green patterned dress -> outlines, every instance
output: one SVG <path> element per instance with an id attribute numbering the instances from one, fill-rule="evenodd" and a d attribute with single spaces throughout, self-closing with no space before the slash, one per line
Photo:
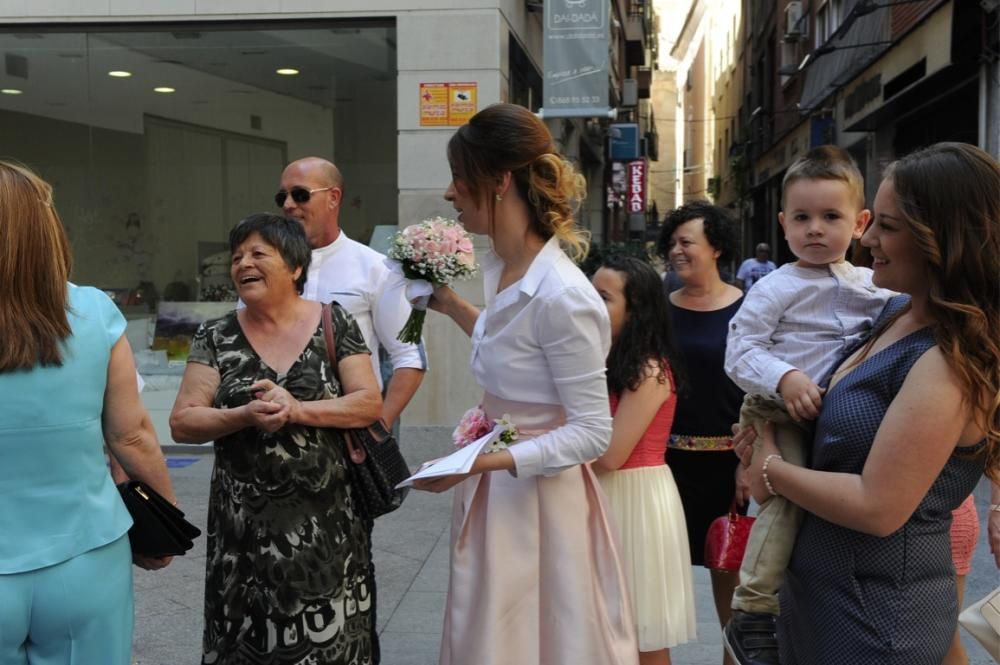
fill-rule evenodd
<path id="1" fill-rule="evenodd" d="M 369 555 L 368 533 L 354 508 L 348 483 L 342 437 L 338 430 L 289 425 L 272 434 L 251 427 L 217 439 L 208 511 L 203 665 L 369 665 L 372 661 L 370 631 L 372 592 L 368 585 Z M 331 374 L 321 325 L 287 373 L 280 376 L 260 359 L 242 332 L 235 313 L 204 323 L 194 336 L 188 360 L 218 369 L 221 379 L 213 406 L 232 409 L 250 401 L 249 386 L 257 380 L 268 378 L 289 391 L 296 399 L 307 401 L 339 396 L 341 387 Z M 368 351 L 357 324 L 343 308 L 333 307 L 338 359 Z"/>

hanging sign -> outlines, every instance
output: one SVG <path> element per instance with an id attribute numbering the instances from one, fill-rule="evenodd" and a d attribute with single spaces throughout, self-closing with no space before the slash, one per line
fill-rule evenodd
<path id="1" fill-rule="evenodd" d="M 639 214 L 645 212 L 646 194 L 646 163 L 642 160 L 628 162 L 627 201 L 627 209 L 630 214 Z"/>
<path id="2" fill-rule="evenodd" d="M 608 43 L 609 33 L 608 10 L 610 3 L 605 0 L 544 0 L 545 16 L 544 35 L 543 117 L 603 117 L 609 114 L 609 48 Z"/>

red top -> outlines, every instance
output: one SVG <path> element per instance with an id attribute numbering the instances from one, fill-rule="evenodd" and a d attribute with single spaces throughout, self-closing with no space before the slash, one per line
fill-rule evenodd
<path id="1" fill-rule="evenodd" d="M 668 374 L 672 389 L 670 397 L 662 404 L 651 423 L 638 442 L 625 462 L 618 470 L 633 468 L 657 466 L 665 464 L 665 458 L 667 443 L 671 430 L 677 401 L 677 396 L 673 385 L 672 376 Z M 611 394 L 610 399 L 610 409 L 613 417 L 616 413 L 619 401 L 619 395 Z"/>

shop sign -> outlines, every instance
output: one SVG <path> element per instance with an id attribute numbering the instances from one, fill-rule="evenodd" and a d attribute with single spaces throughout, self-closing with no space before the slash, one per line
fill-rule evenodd
<path id="1" fill-rule="evenodd" d="M 628 203 L 628 211 L 631 215 L 645 212 L 646 188 L 646 164 L 644 160 L 636 160 L 628 163 L 628 179 L 627 183 Z"/>
<path id="2" fill-rule="evenodd" d="M 618 161 L 632 161 L 640 157 L 640 138 L 639 125 L 635 123 L 612 123 L 609 129 L 609 151 L 611 160 Z"/>
<path id="3" fill-rule="evenodd" d="M 607 116 L 609 111 L 608 91 L 609 87 L 609 29 L 607 0 L 544 0 L 545 15 L 544 42 L 543 116 L 548 117 L 596 117 Z"/>
<path id="4" fill-rule="evenodd" d="M 477 83 L 421 83 L 419 104 L 420 112 L 420 126 L 459 126 L 465 124 L 477 112 Z"/>

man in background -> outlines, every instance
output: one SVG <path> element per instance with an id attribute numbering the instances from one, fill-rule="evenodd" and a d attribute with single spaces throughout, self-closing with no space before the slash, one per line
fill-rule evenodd
<path id="1" fill-rule="evenodd" d="M 740 266 L 737 273 L 737 278 L 745 291 L 749 291 L 753 284 L 766 275 L 776 269 L 776 265 L 770 260 L 770 248 L 768 244 L 762 242 L 757 245 L 755 257 L 747 258 Z"/>

